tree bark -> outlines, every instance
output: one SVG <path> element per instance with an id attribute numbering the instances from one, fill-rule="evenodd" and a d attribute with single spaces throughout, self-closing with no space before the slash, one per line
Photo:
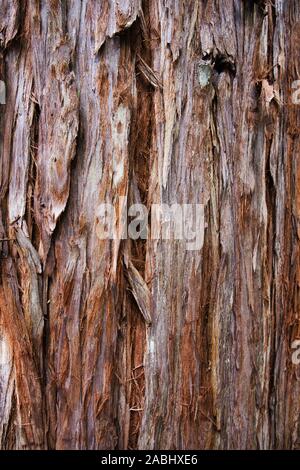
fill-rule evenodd
<path id="1" fill-rule="evenodd" d="M 300 4 L 298 0 L 26 0 L 0 0 L 0 79 L 6 84 L 6 103 L 0 106 L 0 446 L 5 449 L 300 449 L 300 368 L 292 362 L 292 342 L 300 337 L 299 308 L 300 166 L 299 105 L 292 103 L 292 82 L 300 78 Z M 119 239 L 126 224 L 126 206 L 142 202 L 149 210 L 155 204 L 203 204 L 205 221 L 204 242 L 200 250 L 187 250 L 185 240 Z M 105 228 L 98 209 L 103 202 L 119 208 L 112 241 L 99 237 Z"/>

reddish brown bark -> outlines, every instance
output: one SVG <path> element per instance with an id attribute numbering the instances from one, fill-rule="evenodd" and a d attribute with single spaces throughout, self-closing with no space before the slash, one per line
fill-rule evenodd
<path id="1" fill-rule="evenodd" d="M 293 364 L 291 344 L 299 337 L 299 225 L 300 221 L 299 106 L 292 102 L 292 82 L 300 78 L 300 5 L 298 1 L 205 0 L 60 0 L 0 0 L 0 79 L 6 83 L 6 104 L 0 104 L 0 249 L 0 440 L 2 449 L 297 449 L 300 443 L 299 365 Z M 121 209 L 113 232 L 125 225 L 125 201 L 129 204 L 203 204 L 205 208 L 204 247 L 190 252 L 183 240 L 100 240 L 104 227 L 97 208 L 106 201 Z"/>

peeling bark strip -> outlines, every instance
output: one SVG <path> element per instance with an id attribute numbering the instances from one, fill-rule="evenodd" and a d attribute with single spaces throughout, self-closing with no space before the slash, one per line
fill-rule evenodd
<path id="1" fill-rule="evenodd" d="M 147 325 L 151 325 L 152 320 L 151 317 L 151 295 L 146 283 L 143 279 L 138 270 L 134 266 L 132 262 L 129 259 L 126 263 L 127 270 L 129 282 L 132 290 L 133 295 L 136 301 L 142 315 Z"/>
<path id="2" fill-rule="evenodd" d="M 300 74 L 300 4 L 298 0 L 253 1 L 249 0 L 39 0 L 0 0 L 0 80 L 5 86 L 5 98 L 0 105 L 0 444 L 2 449 L 300 449 L 300 368 L 292 361 L 293 345 L 300 337 L 300 269 L 299 262 L 300 218 L 300 106 L 292 97 Z M 161 204 L 204 204 L 206 225 L 202 250 L 188 251 L 180 240 L 120 240 L 126 222 L 127 204 Z M 105 230 L 97 211 L 104 202 L 119 208 L 113 229 L 114 240 L 102 240 L 96 235 Z"/>

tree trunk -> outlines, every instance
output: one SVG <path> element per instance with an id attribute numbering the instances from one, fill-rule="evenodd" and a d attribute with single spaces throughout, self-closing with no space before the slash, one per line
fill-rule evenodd
<path id="1" fill-rule="evenodd" d="M 292 343 L 300 337 L 299 310 L 300 165 L 299 106 L 292 101 L 292 83 L 300 77 L 300 4 L 298 0 L 26 0 L 0 0 L 0 78 L 6 85 L 6 104 L 0 104 L 0 263 L 0 440 L 2 449 L 300 449 L 300 368 L 292 362 Z M 154 204 L 202 204 L 205 224 L 203 246 L 188 250 L 186 240 L 151 238 L 145 240 L 120 237 L 127 225 L 127 207 L 141 202 L 150 210 Z M 100 209 L 103 202 L 117 208 L 112 240 L 101 236 L 106 229 Z"/>

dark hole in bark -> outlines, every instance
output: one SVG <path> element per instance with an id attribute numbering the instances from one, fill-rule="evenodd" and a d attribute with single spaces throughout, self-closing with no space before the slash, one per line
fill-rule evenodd
<path id="1" fill-rule="evenodd" d="M 258 10 L 261 14 L 265 15 L 267 14 L 266 7 L 268 2 L 266 1 L 268 0 L 244 0 L 244 2 L 249 13 L 253 14 L 254 10 L 254 6 L 256 5 L 259 7 Z"/>
<path id="2" fill-rule="evenodd" d="M 227 71 L 228 72 L 234 76 L 235 76 L 236 72 L 236 68 L 235 65 L 229 58 L 224 55 L 221 55 L 221 54 L 216 57 L 214 65 L 214 69 L 220 74 Z"/>

